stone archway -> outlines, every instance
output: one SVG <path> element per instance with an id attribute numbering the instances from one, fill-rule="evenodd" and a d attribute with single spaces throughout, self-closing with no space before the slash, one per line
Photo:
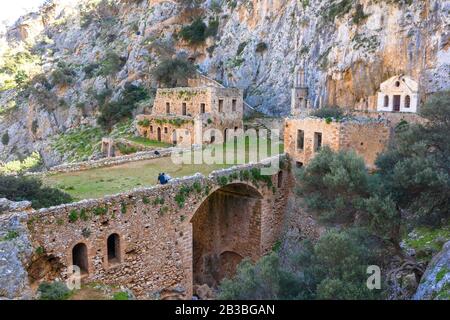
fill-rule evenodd
<path id="1" fill-rule="evenodd" d="M 196 211 L 191 221 L 193 233 L 193 286 L 206 284 L 210 287 L 217 287 L 221 280 L 234 274 L 240 261 L 246 257 L 256 261 L 261 255 L 261 215 L 262 195 L 253 187 L 243 183 L 235 183 L 221 188 L 212 193 L 200 206 Z"/>

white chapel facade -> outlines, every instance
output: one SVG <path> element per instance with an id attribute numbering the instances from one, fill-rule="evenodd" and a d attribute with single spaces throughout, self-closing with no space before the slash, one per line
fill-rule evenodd
<path id="1" fill-rule="evenodd" d="M 392 77 L 384 82 L 380 86 L 380 92 L 378 92 L 377 101 L 377 111 L 391 112 L 395 112 L 416 113 L 418 110 L 419 95 L 418 90 L 418 83 L 410 77 L 402 75 Z"/>

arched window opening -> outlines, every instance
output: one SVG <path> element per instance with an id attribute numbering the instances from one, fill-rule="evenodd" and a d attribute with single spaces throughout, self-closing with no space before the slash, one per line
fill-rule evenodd
<path id="1" fill-rule="evenodd" d="M 223 140 L 225 144 L 227 141 L 228 128 L 224 129 L 224 137 Z"/>
<path id="2" fill-rule="evenodd" d="M 157 140 L 160 141 L 161 141 L 161 129 L 159 126 L 157 129 Z"/>
<path id="3" fill-rule="evenodd" d="M 396 87 L 400 87 L 400 82 L 398 81 L 396 81 L 395 84 Z"/>
<path id="4" fill-rule="evenodd" d="M 108 237 L 107 242 L 108 263 L 119 263 L 120 261 L 120 238 L 118 234 L 112 234 Z"/>
<path id="5" fill-rule="evenodd" d="M 177 135 L 176 130 L 173 130 L 172 137 L 172 139 L 173 145 L 177 145 Z"/>
<path id="6" fill-rule="evenodd" d="M 278 188 L 281 188 L 283 183 L 283 173 L 284 172 L 280 171 L 278 173 L 278 179 L 277 184 Z"/>
<path id="7" fill-rule="evenodd" d="M 83 243 L 79 243 L 73 247 L 72 252 L 72 263 L 80 268 L 81 274 L 87 274 L 88 272 L 88 257 L 87 246 Z"/>
<path id="8" fill-rule="evenodd" d="M 406 95 L 405 98 L 405 108 L 410 108 L 410 106 L 411 100 L 409 95 Z"/>
<path id="9" fill-rule="evenodd" d="M 389 96 L 385 95 L 384 98 L 384 106 L 386 109 L 389 105 Z"/>

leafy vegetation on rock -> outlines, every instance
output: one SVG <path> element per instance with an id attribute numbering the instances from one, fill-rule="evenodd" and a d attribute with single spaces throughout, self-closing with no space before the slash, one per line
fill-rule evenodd
<path id="1" fill-rule="evenodd" d="M 0 162 L 0 174 L 22 173 L 27 171 L 31 171 L 39 168 L 42 164 L 42 160 L 39 153 L 35 152 L 26 158 L 22 160 L 16 160 L 12 161 L 2 164 Z"/>
<path id="2" fill-rule="evenodd" d="M 153 73 L 157 81 L 164 85 L 168 87 L 172 87 L 183 86 L 187 84 L 187 80 L 190 76 L 194 75 L 196 69 L 194 65 L 187 61 L 179 58 L 173 59 L 167 59 L 162 61 L 154 68 Z"/>
<path id="3" fill-rule="evenodd" d="M 124 87 L 124 89 L 119 100 L 115 101 L 111 101 L 103 103 L 100 107 L 100 111 L 101 113 L 97 120 L 97 121 L 104 129 L 111 130 L 114 125 L 122 120 L 126 119 L 131 117 L 133 110 L 137 107 L 137 103 L 146 99 L 149 97 L 149 93 L 144 87 L 128 83 Z"/>
<path id="4" fill-rule="evenodd" d="M 38 291 L 40 294 L 40 299 L 43 300 L 67 300 L 70 296 L 72 293 L 63 282 L 57 281 L 51 283 L 47 282 L 41 283 L 39 286 Z"/>
<path id="5" fill-rule="evenodd" d="M 367 278 L 366 269 L 368 265 L 379 263 L 380 253 L 376 243 L 363 231 L 356 229 L 352 229 L 343 232 L 335 230 L 330 231 L 320 238 L 318 242 L 314 245 L 306 239 L 297 246 L 297 251 L 289 254 L 287 261 L 282 263 L 280 254 L 275 252 L 263 257 L 255 265 L 249 260 L 245 260 L 239 265 L 236 275 L 231 279 L 224 280 L 220 286 L 219 298 L 235 300 L 266 299 L 374 299 L 381 298 L 383 293 L 379 290 L 370 290 L 364 285 Z"/>
<path id="6" fill-rule="evenodd" d="M 201 18 L 197 18 L 189 25 L 183 27 L 180 31 L 178 35 L 179 37 L 193 45 L 199 44 L 205 41 L 207 37 L 211 36 L 215 36 L 218 30 L 219 25 L 219 21 L 217 19 L 209 21 L 209 26 L 206 25 Z"/>
<path id="7" fill-rule="evenodd" d="M 31 201 L 33 208 L 38 209 L 71 202 L 73 197 L 57 189 L 44 186 L 39 178 L 19 176 L 6 176 L 0 175 L 0 198 L 6 198 L 12 201 L 22 201 L 26 200 Z"/>

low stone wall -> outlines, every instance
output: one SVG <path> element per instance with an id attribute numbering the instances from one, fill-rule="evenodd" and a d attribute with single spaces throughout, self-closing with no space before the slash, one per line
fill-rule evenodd
<path id="1" fill-rule="evenodd" d="M 193 284 L 193 233 L 192 218 L 203 204 L 212 199 L 210 196 L 219 192 L 226 197 L 236 197 L 245 204 L 250 191 L 259 196 L 251 202 L 257 205 L 257 212 L 244 207 L 241 213 L 245 226 L 239 225 L 245 233 L 234 234 L 228 225 L 219 232 L 227 232 L 228 242 L 223 249 L 227 252 L 243 237 L 259 235 L 257 247 L 247 248 L 245 252 L 254 251 L 253 259 L 270 250 L 280 234 L 285 206 L 292 186 L 286 156 L 268 158 L 261 163 L 241 165 L 213 172 L 207 177 L 200 174 L 172 180 L 169 184 L 137 189 L 99 199 L 82 201 L 29 212 L 14 213 L 6 216 L 10 219 L 19 216 L 22 224 L 28 231 L 34 254 L 28 267 L 31 286 L 43 280 L 67 279 L 69 275 L 68 267 L 74 264 L 75 248 L 82 246 L 87 254 L 85 258 L 87 274 L 82 277 L 85 282 L 97 281 L 113 285 L 122 285 L 131 289 L 138 298 L 145 299 L 159 298 L 164 293 L 175 291 L 188 299 L 192 296 Z M 275 171 L 273 175 L 263 178 L 252 176 L 252 169 L 267 167 L 271 162 L 279 159 L 283 162 L 282 169 Z M 117 259 L 111 260 L 108 254 L 108 239 L 113 235 L 118 237 L 119 243 L 116 247 Z M 230 206 L 220 204 L 227 216 L 239 214 L 237 211 L 229 212 Z M 255 220 L 245 220 L 248 212 L 259 217 Z M 230 205 L 236 202 L 228 200 Z M 211 239 L 218 239 L 216 234 Z M 232 188 L 230 193 L 226 188 Z"/>
<path id="2" fill-rule="evenodd" d="M 191 149 L 187 149 L 172 147 L 170 148 L 166 148 L 148 151 L 137 152 L 133 154 L 114 157 L 105 158 L 97 160 L 93 160 L 82 162 L 65 164 L 49 168 L 47 172 L 51 173 L 62 173 L 80 171 L 103 167 L 113 166 L 135 161 L 148 160 L 162 157 L 166 157 L 170 156 L 172 152 L 180 152 L 184 150 L 187 151 L 191 150 Z M 192 149 L 195 150 L 199 149 L 202 146 L 194 146 Z M 41 172 L 39 173 L 33 173 L 36 174 L 41 174 L 46 172 Z M 154 153 L 157 151 L 159 154 Z"/>

